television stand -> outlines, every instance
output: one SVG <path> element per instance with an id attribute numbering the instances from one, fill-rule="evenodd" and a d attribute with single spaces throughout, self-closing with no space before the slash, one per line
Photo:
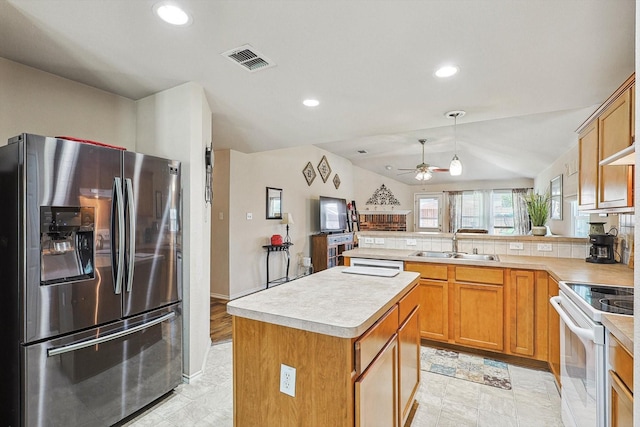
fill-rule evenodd
<path id="1" fill-rule="evenodd" d="M 342 252 L 353 249 L 354 245 L 354 236 L 352 232 L 343 232 L 330 234 L 323 233 L 312 236 L 312 251 L 311 255 L 314 273 L 320 271 L 339 265 L 344 265 L 344 260 Z"/>

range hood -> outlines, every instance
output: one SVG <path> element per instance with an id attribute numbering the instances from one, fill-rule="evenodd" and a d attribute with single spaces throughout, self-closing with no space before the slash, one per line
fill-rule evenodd
<path id="1" fill-rule="evenodd" d="M 632 145 L 604 159 L 599 162 L 599 166 L 612 165 L 635 165 L 635 144 Z"/>

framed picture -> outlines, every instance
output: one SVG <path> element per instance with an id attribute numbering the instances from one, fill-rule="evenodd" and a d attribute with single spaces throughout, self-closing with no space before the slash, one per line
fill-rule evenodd
<path id="1" fill-rule="evenodd" d="M 328 161 L 325 156 L 323 156 L 317 167 L 319 173 L 325 184 L 326 182 L 329 177 L 331 173 L 331 168 L 329 165 Z"/>
<path id="2" fill-rule="evenodd" d="M 550 218 L 557 220 L 562 220 L 562 194 L 563 192 L 562 175 L 559 175 L 550 181 Z"/>
<path id="3" fill-rule="evenodd" d="M 307 182 L 308 186 L 310 186 L 314 180 L 316 176 L 316 173 L 311 162 L 308 162 L 302 172 Z"/>

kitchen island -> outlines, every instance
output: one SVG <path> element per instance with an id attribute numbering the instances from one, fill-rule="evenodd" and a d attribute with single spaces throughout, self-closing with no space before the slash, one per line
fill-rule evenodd
<path id="1" fill-rule="evenodd" d="M 372 420 L 390 426 L 402 425 L 408 420 L 419 382 L 419 350 L 417 272 L 400 272 L 396 277 L 386 277 L 346 274 L 343 267 L 336 267 L 232 301 L 226 306 L 233 320 L 234 426 L 272 425 L 283 426 L 349 426 L 372 425 Z"/>

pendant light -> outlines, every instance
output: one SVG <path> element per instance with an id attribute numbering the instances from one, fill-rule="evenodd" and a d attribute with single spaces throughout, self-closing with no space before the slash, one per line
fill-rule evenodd
<path id="1" fill-rule="evenodd" d="M 457 155 L 457 118 L 466 115 L 465 111 L 458 110 L 456 111 L 450 111 L 445 114 L 446 117 L 454 119 L 454 156 L 451 161 L 449 166 L 450 176 L 458 176 L 462 174 L 462 164 Z"/>

